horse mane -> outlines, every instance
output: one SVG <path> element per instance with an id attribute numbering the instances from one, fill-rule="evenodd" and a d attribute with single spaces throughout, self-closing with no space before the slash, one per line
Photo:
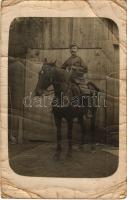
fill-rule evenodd
<path id="1" fill-rule="evenodd" d="M 70 81 L 70 77 L 71 75 L 63 69 L 62 70 L 61 66 L 57 66 L 56 64 L 52 65 L 53 68 L 54 66 L 54 75 L 57 80 L 63 82 L 69 82 Z"/>

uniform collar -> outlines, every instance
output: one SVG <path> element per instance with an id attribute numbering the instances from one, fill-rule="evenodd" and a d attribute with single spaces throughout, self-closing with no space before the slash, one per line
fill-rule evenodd
<path id="1" fill-rule="evenodd" d="M 79 57 L 76 55 L 71 55 L 72 58 Z"/>

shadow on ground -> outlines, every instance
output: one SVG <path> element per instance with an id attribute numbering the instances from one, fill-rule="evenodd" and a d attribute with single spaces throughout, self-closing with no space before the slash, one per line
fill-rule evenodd
<path id="1" fill-rule="evenodd" d="M 80 151 L 77 145 L 73 145 L 73 157 L 70 159 L 66 159 L 67 145 L 63 145 L 63 150 L 60 161 L 56 161 L 53 159 L 55 151 L 55 144 L 40 142 L 29 142 L 21 145 L 17 144 L 13 145 L 9 143 L 9 160 L 11 168 L 18 174 L 26 176 L 49 177 L 63 177 L 86 178 L 93 178 L 106 177 L 112 175 L 116 170 L 118 166 L 118 148 L 114 147 L 102 145 L 96 145 L 96 153 L 91 153 L 90 145 L 84 144 L 84 151 Z"/>

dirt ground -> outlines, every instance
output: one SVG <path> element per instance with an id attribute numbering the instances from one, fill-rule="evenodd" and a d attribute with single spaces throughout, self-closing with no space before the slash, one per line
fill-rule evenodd
<path id="1" fill-rule="evenodd" d="M 72 158 L 68 159 L 66 158 L 67 148 L 67 143 L 63 144 L 63 151 L 61 157 L 59 161 L 54 160 L 55 148 L 55 144 L 43 142 L 26 142 L 23 144 L 9 144 L 9 153 L 10 165 L 13 170 L 18 174 L 27 176 L 48 177 L 64 177 L 93 178 L 106 177 L 111 175 L 117 170 L 118 164 L 118 148 L 99 144 L 95 144 L 96 152 L 92 153 L 91 150 L 91 146 L 87 144 L 84 145 L 84 151 L 79 150 L 78 144 L 73 146 L 73 154 Z"/>

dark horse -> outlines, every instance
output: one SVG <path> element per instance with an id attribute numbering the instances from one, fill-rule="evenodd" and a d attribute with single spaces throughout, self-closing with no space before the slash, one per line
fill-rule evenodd
<path id="1" fill-rule="evenodd" d="M 55 122 L 57 129 L 57 147 L 55 156 L 58 160 L 60 158 L 61 150 L 62 152 L 61 143 L 62 139 L 61 130 L 62 119 L 64 118 L 67 122 L 68 132 L 67 130 L 68 146 L 69 144 L 67 156 L 71 156 L 72 154 L 72 132 L 73 122 L 74 118 L 77 118 L 81 128 L 80 147 L 81 148 L 83 147 L 85 134 L 84 115 L 88 116 L 87 115 L 88 111 L 90 108 L 91 116 L 91 133 L 92 145 L 94 142 L 94 136 L 95 122 L 96 112 L 97 108 L 93 106 L 88 107 L 88 98 L 85 97 L 93 97 L 93 95 L 98 94 L 98 90 L 96 86 L 92 83 L 89 82 L 88 85 L 89 90 L 88 94 L 83 95 L 83 93 L 80 88 L 79 85 L 72 81 L 71 77 L 71 73 L 67 72 L 63 69 L 60 68 L 55 65 L 55 63 L 45 63 L 42 68 L 42 70 L 39 76 L 38 82 L 34 92 L 35 97 L 36 96 L 41 96 L 44 92 L 49 86 L 53 85 L 54 91 L 54 96 L 55 96 L 52 103 L 52 106 Z"/>

